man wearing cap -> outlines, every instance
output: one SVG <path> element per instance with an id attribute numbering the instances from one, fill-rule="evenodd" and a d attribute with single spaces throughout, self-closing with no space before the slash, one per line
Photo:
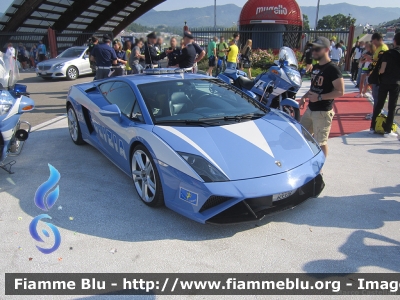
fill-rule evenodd
<path id="1" fill-rule="evenodd" d="M 196 51 L 194 45 L 192 44 L 193 40 L 193 35 L 188 32 L 184 32 L 184 38 L 183 38 L 185 46 L 181 51 L 180 55 L 177 58 L 178 67 L 184 69 L 192 69 L 195 62 L 196 56 Z"/>
<path id="2" fill-rule="evenodd" d="M 331 127 L 332 120 L 334 115 L 333 106 L 334 99 L 343 96 L 344 92 L 344 83 L 342 75 L 337 65 L 332 62 L 329 57 L 330 41 L 324 37 L 319 37 L 312 44 L 313 59 L 320 62 L 313 66 L 313 70 L 311 76 L 311 85 L 310 90 L 301 98 L 300 105 L 303 108 L 307 99 L 309 102 L 308 107 L 303 116 L 300 122 L 314 137 L 319 144 L 326 157 L 328 153 L 328 147 L 327 143 Z"/>
<path id="3" fill-rule="evenodd" d="M 198 68 L 197 63 L 201 61 L 204 57 L 206 53 L 205 52 L 198 44 L 193 41 L 192 40 L 192 45 L 193 45 L 196 52 L 196 55 L 193 67 L 193 73 L 197 73 L 198 72 Z M 189 34 L 193 37 L 191 32 L 189 31 L 185 31 Z"/>
<path id="4" fill-rule="evenodd" d="M 151 33 L 147 35 L 147 41 L 145 44 L 145 60 L 146 68 L 157 68 L 159 65 L 159 61 L 167 56 L 167 53 L 163 52 L 159 54 L 157 53 L 157 49 L 155 46 L 156 41 L 157 37 L 155 33 L 151 31 Z"/>
<path id="5" fill-rule="evenodd" d="M 97 70 L 95 80 L 99 80 L 101 79 L 108 78 L 110 71 L 112 65 L 117 65 L 117 58 L 115 50 L 110 46 L 111 38 L 107 35 L 103 35 L 103 43 L 100 43 L 94 47 L 91 53 L 90 60 L 95 61 L 97 66 Z"/>

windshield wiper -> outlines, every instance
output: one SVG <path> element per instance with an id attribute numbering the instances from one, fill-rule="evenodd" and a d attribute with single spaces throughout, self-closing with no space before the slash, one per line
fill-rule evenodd
<path id="1" fill-rule="evenodd" d="M 216 121 L 218 120 L 231 121 L 231 120 L 240 122 L 243 119 L 257 119 L 262 117 L 266 115 L 262 113 L 252 113 L 250 114 L 239 115 L 231 116 L 224 116 L 218 117 L 202 118 L 197 121 L 205 122 L 203 121 Z"/>
<path id="2" fill-rule="evenodd" d="M 155 125 L 170 124 L 181 124 L 190 125 L 209 126 L 215 126 L 220 125 L 220 122 L 209 122 L 214 120 L 216 119 L 206 120 L 207 119 L 204 120 L 200 119 L 198 120 L 169 120 L 159 121 L 155 122 Z"/>
<path id="3" fill-rule="evenodd" d="M 240 122 L 243 119 L 257 119 L 262 117 L 266 115 L 265 114 L 259 113 L 253 113 L 249 114 L 240 115 L 232 116 L 226 116 L 225 115 L 224 120 L 236 120 Z"/>

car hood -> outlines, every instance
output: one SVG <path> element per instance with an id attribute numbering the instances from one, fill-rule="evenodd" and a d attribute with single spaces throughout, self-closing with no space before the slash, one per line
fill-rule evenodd
<path id="1" fill-rule="evenodd" d="M 71 61 L 76 59 L 78 58 L 54 58 L 52 59 L 51 59 L 41 62 L 40 65 L 53 65 L 57 64 Z"/>
<path id="2" fill-rule="evenodd" d="M 300 124 L 281 113 L 270 112 L 262 118 L 253 121 L 246 121 L 222 126 L 204 127 L 178 126 L 155 126 L 153 132 L 165 141 L 176 151 L 199 155 L 205 158 L 221 171 L 231 180 L 238 180 L 268 176 L 288 171 L 300 165 L 313 158 L 315 154 L 303 136 Z"/>

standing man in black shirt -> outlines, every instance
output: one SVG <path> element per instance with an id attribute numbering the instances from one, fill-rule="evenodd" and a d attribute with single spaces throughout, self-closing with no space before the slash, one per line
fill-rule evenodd
<path id="1" fill-rule="evenodd" d="M 320 62 L 313 66 L 313 70 L 311 78 L 311 85 L 310 90 L 301 98 L 300 105 L 303 108 L 307 98 L 309 102 L 308 107 L 301 120 L 301 124 L 312 134 L 326 156 L 328 153 L 328 147 L 327 143 L 331 127 L 332 120 L 334 115 L 333 106 L 334 99 L 343 96 L 344 92 L 344 81 L 338 66 L 331 62 L 329 57 L 330 47 L 330 43 L 328 39 L 324 37 L 319 37 L 312 44 L 313 58 Z"/>
<path id="2" fill-rule="evenodd" d="M 151 33 L 147 35 L 147 41 L 145 44 L 145 48 L 144 52 L 145 56 L 145 60 L 146 68 L 158 68 L 160 60 L 165 58 L 167 54 L 163 52 L 159 54 L 157 53 L 157 49 L 155 46 L 156 41 L 157 37 L 155 33 L 151 31 Z"/>
<path id="3" fill-rule="evenodd" d="M 177 59 L 181 52 L 181 50 L 178 46 L 177 48 L 177 39 L 174 37 L 173 36 L 170 40 L 170 45 L 172 46 L 168 49 L 173 51 L 169 53 L 168 52 L 167 58 L 168 56 L 168 67 L 175 66 L 177 65 Z"/>
<path id="4" fill-rule="evenodd" d="M 305 58 L 306 64 L 306 74 L 311 73 L 312 69 L 312 65 L 313 61 L 312 56 L 312 48 L 313 46 L 311 42 L 308 42 L 302 56 L 301 60 L 302 62 Z"/>
<path id="5" fill-rule="evenodd" d="M 193 67 L 193 73 L 197 73 L 198 72 L 198 68 L 197 63 L 201 61 L 204 57 L 206 53 L 198 44 L 193 41 L 192 40 L 192 44 L 194 47 L 196 52 L 196 56 L 195 61 Z M 193 34 L 189 31 L 185 31 L 188 33 L 192 35 Z"/>
<path id="6" fill-rule="evenodd" d="M 89 55 L 89 59 L 90 58 L 93 48 L 97 45 L 99 41 L 97 37 L 96 36 L 92 36 L 89 40 L 88 50 L 87 53 Z M 94 74 L 95 72 L 96 74 L 96 65 L 95 61 L 90 60 L 90 66 Z M 95 79 L 96 81 L 96 76 Z"/>
<path id="7" fill-rule="evenodd" d="M 108 78 L 112 65 L 117 65 L 117 57 L 114 49 L 110 46 L 111 42 L 111 38 L 107 35 L 103 35 L 103 43 L 99 43 L 99 44 L 95 46 L 91 52 L 90 60 L 95 61 L 97 66 L 97 70 L 95 79 L 99 80 L 101 79 Z"/>
<path id="8" fill-rule="evenodd" d="M 371 127 L 370 132 L 374 133 L 375 124 L 377 116 L 381 113 L 385 103 L 387 95 L 389 94 L 388 109 L 388 115 L 386 121 L 383 126 L 385 131 L 384 137 L 396 137 L 398 136 L 396 132 L 392 132 L 392 128 L 396 107 L 400 92 L 400 33 L 397 33 L 394 37 L 393 42 L 394 48 L 387 51 L 382 54 L 382 62 L 380 68 L 380 82 L 378 96 L 378 100 L 375 106 L 371 122 Z"/>
<path id="9" fill-rule="evenodd" d="M 177 61 L 179 68 L 186 69 L 193 68 L 193 66 L 195 62 L 196 56 L 196 52 L 195 48 L 192 43 L 193 42 L 193 38 L 192 34 L 188 32 L 184 32 L 184 38 L 185 47 L 181 50 L 181 54 L 178 56 Z"/>

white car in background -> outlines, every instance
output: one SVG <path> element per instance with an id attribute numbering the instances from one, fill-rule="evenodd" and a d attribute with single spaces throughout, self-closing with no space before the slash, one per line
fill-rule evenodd
<path id="1" fill-rule="evenodd" d="M 72 47 L 67 49 L 55 58 L 43 61 L 37 64 L 36 71 L 37 76 L 41 77 L 47 80 L 54 78 L 66 78 L 69 80 L 75 80 L 80 76 L 86 74 L 94 74 L 90 66 L 90 62 L 89 57 L 87 54 L 88 47 L 84 46 L 78 46 L 76 47 Z"/>

